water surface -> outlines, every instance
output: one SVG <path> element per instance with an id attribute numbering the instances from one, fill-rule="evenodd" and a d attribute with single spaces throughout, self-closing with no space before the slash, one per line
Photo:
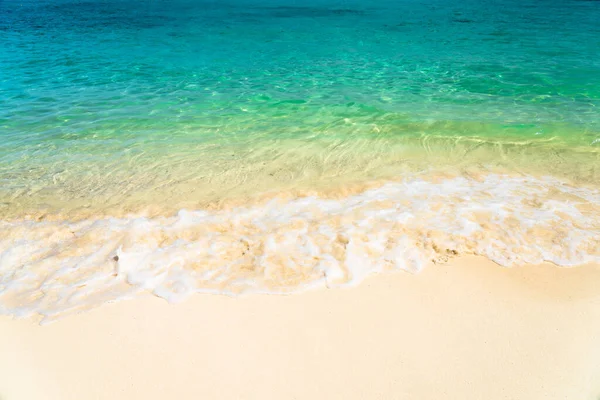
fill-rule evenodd
<path id="1" fill-rule="evenodd" d="M 460 254 L 480 254 L 504 266 L 545 261 L 567 266 L 600 261 L 600 2 L 569 0 L 520 1 L 380 0 L 373 1 L 209 0 L 0 0 L 0 294 L 4 313 L 18 315 L 41 314 L 51 318 L 147 290 L 171 300 L 195 291 L 233 294 L 247 292 L 286 293 L 304 288 L 358 283 L 368 273 L 399 269 L 417 271 L 428 262 L 441 262 Z"/>
<path id="2" fill-rule="evenodd" d="M 0 3 L 0 138 L 0 173 L 3 216 L 43 210 L 73 212 L 75 205 L 101 210 L 107 205 L 130 203 L 134 210 L 149 202 L 176 207 L 181 204 L 201 206 L 207 202 L 272 189 L 308 187 L 375 178 L 394 178 L 406 171 L 439 164 L 457 166 L 482 162 L 530 172 L 547 172 L 588 183 L 598 181 L 600 137 L 600 6 L 595 1 L 469 1 L 458 3 L 445 0 L 359 1 L 208 1 L 204 0 L 142 1 L 5 0 Z"/>

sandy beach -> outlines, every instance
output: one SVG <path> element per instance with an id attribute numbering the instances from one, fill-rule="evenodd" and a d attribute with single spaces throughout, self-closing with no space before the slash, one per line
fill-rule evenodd
<path id="1" fill-rule="evenodd" d="M 0 319 L 0 400 L 135 399 L 436 399 L 517 399 L 538 400 L 567 399 L 596 400 L 600 395 L 600 293 L 596 288 L 600 277 L 600 265 L 560 269 L 550 264 L 505 269 L 482 258 L 463 257 L 444 265 L 431 265 L 417 275 L 402 272 L 374 276 L 355 288 L 322 290 L 287 296 L 254 295 L 236 298 L 212 295 L 195 295 L 176 306 L 150 295 L 101 307 L 42 327 L 32 320 Z"/>

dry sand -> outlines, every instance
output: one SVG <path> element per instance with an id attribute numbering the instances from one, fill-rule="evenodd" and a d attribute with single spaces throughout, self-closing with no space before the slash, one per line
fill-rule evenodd
<path id="1" fill-rule="evenodd" d="M 431 265 L 418 275 L 402 273 L 372 277 L 357 288 L 318 291 L 289 296 L 253 295 L 237 299 L 199 294 L 174 306 L 151 296 L 109 305 L 41 327 L 31 321 L 0 318 L 0 400 L 182 399 L 450 399 L 597 400 L 600 396 L 600 265 L 568 269 L 547 265 L 506 269 L 479 258 L 469 257 L 455 260 L 447 265 Z"/>

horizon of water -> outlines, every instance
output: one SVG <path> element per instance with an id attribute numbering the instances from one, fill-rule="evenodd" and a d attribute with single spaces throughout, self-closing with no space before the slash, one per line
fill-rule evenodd
<path id="1" fill-rule="evenodd" d="M 505 265 L 550 261 L 562 266 L 600 261 L 600 2 L 580 0 L 517 1 L 381 0 L 370 2 L 331 0 L 294 1 L 288 0 L 142 0 L 138 1 L 0 0 L 0 297 L 6 314 L 51 316 L 147 290 L 169 299 L 189 292 L 288 292 L 313 285 L 357 282 L 368 273 L 391 269 L 418 270 L 427 262 L 464 254 L 480 254 Z"/>

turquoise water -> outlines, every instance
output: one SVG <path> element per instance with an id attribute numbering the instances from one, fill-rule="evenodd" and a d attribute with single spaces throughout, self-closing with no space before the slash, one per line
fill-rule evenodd
<path id="1" fill-rule="evenodd" d="M 531 163 L 555 173 L 573 171 L 569 176 L 589 183 L 599 178 L 600 110 L 600 3 L 593 1 L 488 1 L 408 0 L 363 2 L 330 0 L 310 1 L 269 1 L 143 0 L 139 1 L 0 0 L 0 176 L 4 215 L 22 203 L 63 204 L 85 197 L 109 199 L 159 196 L 156 189 L 208 180 L 215 185 L 213 201 L 252 177 L 273 178 L 272 186 L 292 186 L 306 175 L 316 182 L 332 168 L 339 168 L 334 179 L 360 175 L 374 159 L 382 159 L 365 178 L 401 173 L 401 160 L 424 151 L 450 163 L 463 162 L 474 149 L 489 148 L 477 161 L 513 158 L 518 165 Z M 231 176 L 219 180 L 223 171 L 231 171 Z"/>
<path id="2" fill-rule="evenodd" d="M 202 178 L 216 187 L 210 200 L 217 200 L 252 177 L 273 178 L 272 187 L 290 187 L 307 175 L 313 181 L 358 177 L 362 179 L 401 174 L 406 154 L 436 153 L 435 161 L 463 162 L 474 149 L 488 148 L 480 161 L 513 158 L 518 165 L 532 163 L 556 173 L 571 171 L 570 176 L 588 182 L 597 179 L 600 142 L 600 4 L 594 1 L 446 1 L 267 1 L 145 0 L 139 1 L 5 0 L 0 2 L 0 176 L 4 215 L 22 203 L 65 204 L 85 198 L 119 199 L 160 197 L 157 189 L 178 185 L 202 186 Z M 341 171 L 327 178 L 325 171 L 334 168 Z M 189 193 L 191 201 L 205 197 Z M 369 177 L 358 175 L 369 168 Z M 379 158 L 379 165 L 366 166 Z"/>
<path id="3" fill-rule="evenodd" d="M 443 263 L 456 256 L 474 253 L 506 266 L 548 261 L 565 267 L 600 261 L 600 2 L 575 0 L 482 0 L 274 1 L 138 0 L 134 1 L 0 0 L 0 314 L 24 316 L 38 313 L 48 320 L 148 291 L 173 302 L 190 293 L 288 293 L 315 287 L 355 285 L 370 274 L 394 270 L 419 271 L 430 262 Z"/>

